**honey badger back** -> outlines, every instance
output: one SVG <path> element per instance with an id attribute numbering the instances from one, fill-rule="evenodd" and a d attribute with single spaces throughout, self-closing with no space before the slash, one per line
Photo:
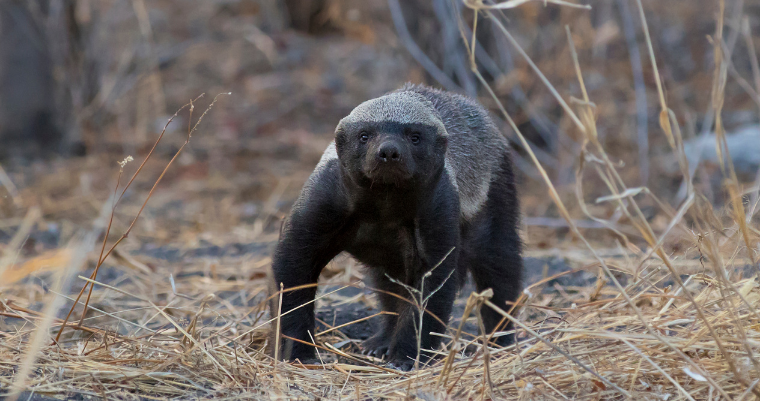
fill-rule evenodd
<path id="1" fill-rule="evenodd" d="M 322 268 L 340 252 L 346 251 L 365 265 L 374 287 L 408 298 L 410 293 L 398 283 L 416 288 L 428 300 L 421 333 L 422 349 L 437 349 L 441 339 L 430 332 L 444 332 L 456 295 L 469 269 L 479 291 L 492 287 L 495 303 L 507 309 L 506 301 L 514 301 L 519 293 L 522 264 L 517 230 L 519 210 L 507 144 L 483 108 L 471 99 L 421 86 L 408 85 L 399 90 L 361 104 L 339 123 L 334 144 L 330 145 L 304 187 L 284 225 L 274 256 L 273 269 L 275 282 L 287 288 L 316 283 Z M 391 365 L 405 370 L 411 367 L 417 354 L 416 308 L 394 296 L 379 292 L 382 309 L 398 313 L 383 316 L 382 329 L 362 345 L 365 351 L 378 356 L 387 355 Z M 283 293 L 282 312 L 292 311 L 281 318 L 281 334 L 309 343 L 314 333 L 314 303 L 294 309 L 314 299 L 316 289 L 312 287 Z M 285 339 L 279 354 L 282 358 L 306 360 L 314 358 L 314 347 Z M 483 310 L 485 329 L 491 332 L 502 318 L 492 310 Z M 498 337 L 501 346 L 512 342 L 512 336 Z M 420 356 L 424 360 L 430 356 L 423 351 Z"/>

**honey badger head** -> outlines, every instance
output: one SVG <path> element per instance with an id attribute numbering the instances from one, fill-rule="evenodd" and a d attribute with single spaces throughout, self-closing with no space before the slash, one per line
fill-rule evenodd
<path id="1" fill-rule="evenodd" d="M 362 187 L 371 187 L 375 185 L 401 187 L 424 184 L 444 168 L 448 139 L 447 131 L 438 113 L 431 102 L 421 95 L 413 92 L 394 92 L 379 98 L 367 101 L 359 105 L 346 117 L 341 120 L 337 127 L 335 143 L 338 157 L 342 168 L 351 181 Z"/>

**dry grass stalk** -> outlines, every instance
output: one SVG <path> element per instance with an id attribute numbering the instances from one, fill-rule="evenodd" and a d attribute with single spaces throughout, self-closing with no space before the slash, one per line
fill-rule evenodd
<path id="1" fill-rule="evenodd" d="M 180 108 L 167 122 L 154 144 L 143 161 L 124 188 L 118 198 L 114 201 L 108 227 L 106 231 L 97 264 L 90 278 L 91 280 L 95 280 L 99 270 L 103 263 L 121 242 L 128 237 L 153 194 L 156 188 L 172 164 L 181 153 L 190 140 L 193 133 L 206 115 L 215 104 L 221 94 L 216 96 L 208 107 L 202 114 L 193 127 L 192 122 L 192 117 L 194 109 L 194 102 L 199 100 L 204 95 L 201 95 Z M 117 206 L 129 188 L 153 154 L 156 148 L 165 134 L 168 127 L 182 110 L 189 107 L 190 111 L 190 115 L 188 119 L 187 137 L 185 141 L 168 163 L 155 182 L 142 205 L 127 229 L 105 254 L 104 253 L 109 235 L 114 214 Z M 55 341 L 59 340 L 68 320 L 82 295 L 90 283 L 86 283 L 83 287 L 78 295 L 74 304 L 67 315 L 56 336 Z M 79 324 L 81 325 L 87 312 L 88 307 L 93 288 L 91 284 Z M 118 191 L 121 175 L 125 165 L 131 157 L 120 163 L 120 170 L 114 192 Z"/>
<path id="2" fill-rule="evenodd" d="M 12 265 L 17 257 L 17 253 L 29 234 L 35 224 L 40 217 L 40 210 L 36 207 L 30 208 L 19 227 L 0 258 L 0 277 L 4 277 L 3 276 L 8 267 Z"/>
<path id="3" fill-rule="evenodd" d="M 86 259 L 87 248 L 91 245 L 87 242 L 96 240 L 92 234 L 87 237 L 83 238 L 81 243 L 74 245 L 75 251 L 73 252 L 74 256 L 69 263 L 67 267 L 58 271 L 55 277 L 54 285 L 54 289 L 51 293 L 44 309 L 42 310 L 41 317 L 26 348 L 20 365 L 17 373 L 10 388 L 9 401 L 16 401 L 19 394 L 26 386 L 27 379 L 32 370 L 38 354 L 44 343 L 49 341 L 49 330 L 55 319 L 56 313 L 62 304 L 64 299 L 58 295 L 66 286 L 69 281 L 72 272 L 80 269 Z"/>

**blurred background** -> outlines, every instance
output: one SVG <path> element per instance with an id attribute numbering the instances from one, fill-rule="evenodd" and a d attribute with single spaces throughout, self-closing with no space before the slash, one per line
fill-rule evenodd
<path id="1" fill-rule="evenodd" d="M 28 378 L 34 394 L 134 399 L 135 393 L 158 397 L 218 397 L 268 386 L 290 390 L 308 377 L 318 398 L 331 398 L 325 390 L 360 394 L 355 369 L 345 379 L 328 370 L 276 379 L 291 368 L 273 364 L 263 355 L 271 336 L 266 305 L 269 267 L 281 222 L 333 135 L 337 122 L 359 104 L 413 81 L 475 97 L 488 109 L 513 147 L 522 208 L 527 303 L 517 318 L 554 339 L 567 328 L 561 347 L 615 376 L 647 398 L 671 385 L 642 362 L 640 349 L 661 363 L 669 351 L 650 342 L 650 323 L 640 325 L 600 269 L 602 259 L 652 322 L 671 319 L 662 333 L 677 344 L 737 397 L 746 395 L 715 346 L 703 337 L 708 331 L 675 289 L 674 274 L 683 275 L 717 329 L 742 369 L 754 361 L 747 338 L 741 350 L 733 325 L 752 327 L 753 315 L 737 306 L 759 300 L 756 290 L 760 179 L 760 0 L 641 0 L 658 68 L 653 68 L 637 0 L 569 0 L 592 8 L 559 6 L 539 0 L 475 17 L 463 0 L 0 0 L 0 361 L 0 390 Z M 322 339 L 363 361 L 356 343 L 372 334 L 377 301 L 360 283 L 364 273 L 349 258 L 338 257 L 322 273 L 317 313 Z M 524 331 L 520 342 L 537 351 L 532 356 L 501 354 L 502 387 L 533 387 L 528 376 L 537 375 L 552 390 L 592 393 L 605 386 L 555 354 L 550 360 Z M 574 112 L 586 111 L 565 28 L 569 28 L 604 150 L 584 144 L 584 136 L 525 57 L 530 58 Z M 664 96 L 683 137 L 696 192 L 687 192 L 677 159 L 658 121 L 661 109 L 655 72 L 660 74 Z M 526 149 L 503 118 L 498 105 L 503 104 L 548 175 L 585 239 L 572 235 Z M 724 128 L 738 183 L 727 184 L 715 150 L 715 126 Z M 674 361 L 661 365 L 709 400 L 714 391 L 671 353 Z M 600 344 L 610 330 L 636 333 L 637 354 L 619 343 Z M 729 300 L 709 271 L 713 267 L 748 298 Z M 612 202 L 606 182 L 618 173 L 631 196 Z M 485 387 L 483 376 L 467 364 L 471 377 L 458 385 L 468 391 Z M 580 348 L 577 334 L 600 329 L 604 335 Z M 453 328 L 464 312 L 468 286 L 455 305 Z M 79 275 L 101 282 L 74 303 L 86 283 Z M 471 57 L 499 103 L 470 70 Z M 369 377 L 360 390 L 392 388 Z M 407 396 L 407 381 L 381 376 L 405 388 L 391 397 Z M 194 99 L 193 106 L 180 110 L 151 154 L 169 118 Z M 653 236 L 663 239 L 662 252 L 652 256 Z M 665 254 L 673 260 L 674 277 L 664 266 Z M 675 211 L 684 205 L 692 206 L 685 217 Z M 113 199 L 130 183 L 114 210 Z M 509 41 L 499 26 L 509 31 L 519 48 Z M 189 127 L 199 124 L 185 147 Z M 633 376 L 617 375 L 625 364 Z M 605 151 L 612 163 L 599 163 Z M 747 383 L 759 376 L 747 370 Z"/>
<path id="2" fill-rule="evenodd" d="M 120 180 L 122 187 L 150 150 L 171 114 L 201 94 L 192 117 L 192 124 L 217 94 L 231 92 L 216 103 L 157 188 L 137 225 L 120 247 L 145 257 L 178 258 L 193 252 L 219 254 L 256 249 L 266 254 L 283 217 L 332 136 L 335 124 L 357 104 L 413 81 L 477 97 L 493 114 L 504 134 L 512 141 L 520 182 L 526 242 L 532 250 L 575 246 L 526 153 L 499 114 L 497 106 L 469 69 L 469 55 L 461 37 L 472 35 L 473 12 L 456 0 L 1 0 L 0 13 L 0 248 L 9 242 L 31 208 L 40 212 L 18 255 L 19 260 L 64 246 L 79 230 L 90 227 L 116 185 L 120 160 L 133 155 Z M 591 101 L 595 103 L 600 138 L 629 187 L 646 185 L 667 204 L 677 205 L 683 197 L 681 173 L 658 123 L 659 99 L 637 7 L 634 0 L 581 1 L 591 10 L 557 6 L 537 1 L 495 14 L 566 101 L 582 97 L 564 29 L 569 26 Z M 695 184 L 715 205 L 724 203 L 720 169 L 716 168 L 711 97 L 715 66 L 713 46 L 719 9 L 717 0 L 642 0 L 667 101 L 677 116 L 695 172 Z M 478 19 L 475 63 L 517 124 L 584 230 L 601 242 L 610 237 L 580 212 L 575 192 L 583 138 L 547 88 L 489 18 Z M 758 125 L 760 74 L 756 69 L 760 30 L 760 0 L 728 0 L 722 38 L 731 59 L 722 116 L 739 177 L 750 188 L 760 182 L 760 132 Z M 180 113 L 116 211 L 112 239 L 118 238 L 134 217 L 161 171 L 185 140 L 190 117 L 186 110 Z M 609 204 L 593 205 L 593 200 L 608 193 L 595 174 L 586 174 L 582 188 L 592 214 L 608 219 L 624 218 Z M 668 221 L 650 199 L 641 202 L 654 228 L 664 229 Z"/>

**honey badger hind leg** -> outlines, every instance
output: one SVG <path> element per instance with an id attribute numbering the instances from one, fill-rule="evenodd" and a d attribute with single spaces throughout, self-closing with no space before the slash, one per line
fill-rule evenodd
<path id="1" fill-rule="evenodd" d="M 518 231 L 519 208 L 509 154 L 505 154 L 498 172 L 489 189 L 488 198 L 481 211 L 470 221 L 465 248 L 465 256 L 462 261 L 471 272 L 478 292 L 491 288 L 494 293 L 490 301 L 508 313 L 512 302 L 516 301 L 522 289 L 522 272 L 523 266 L 521 254 L 522 245 Z M 486 331 L 489 335 L 504 318 L 501 314 L 486 305 L 481 311 Z M 502 347 L 514 343 L 514 334 L 495 337 L 495 342 Z M 499 326 L 498 331 L 508 331 L 512 329 L 512 324 L 508 322 Z"/>

